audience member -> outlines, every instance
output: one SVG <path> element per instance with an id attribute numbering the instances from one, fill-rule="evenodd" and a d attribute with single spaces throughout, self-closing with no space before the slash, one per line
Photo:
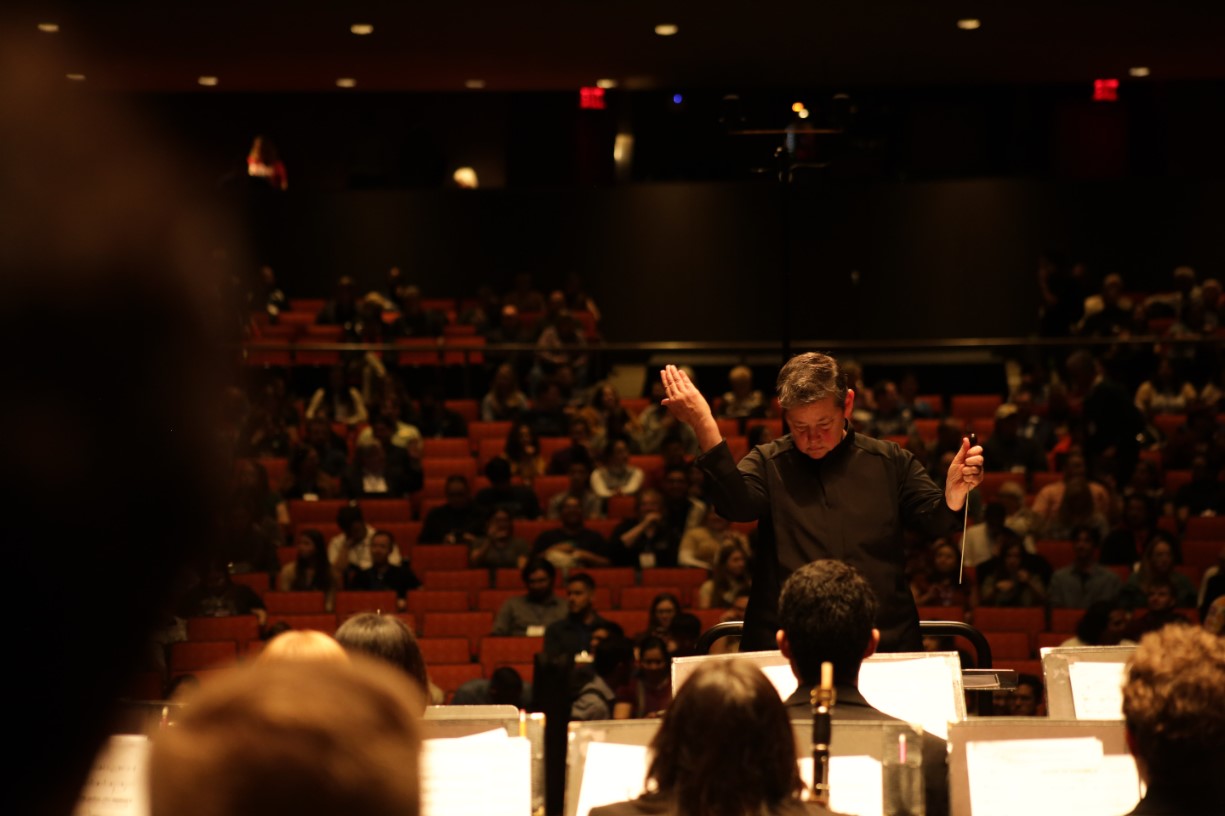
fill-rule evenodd
<path id="1" fill-rule="evenodd" d="M 307 419 L 305 445 L 314 450 L 317 456 L 312 464 L 330 477 L 340 477 L 347 464 L 348 458 L 347 445 L 344 439 L 334 432 L 329 420 L 323 417 Z M 289 495 L 290 498 L 299 498 L 303 496 Z M 294 468 L 295 476 L 298 472 L 298 468 Z"/>
<path id="2" fill-rule="evenodd" d="M 639 646 L 644 639 L 650 637 L 656 637 L 666 640 L 672 638 L 672 626 L 677 617 L 681 612 L 681 605 L 678 597 L 670 592 L 660 592 L 652 600 L 648 613 L 647 626 L 645 630 L 636 634 L 633 638 Z"/>
<path id="3" fill-rule="evenodd" d="M 472 499 L 469 483 L 466 477 L 457 474 L 448 477 L 444 486 L 446 503 L 430 510 L 426 515 L 418 541 L 423 544 L 444 543 L 452 544 L 461 543 L 471 544 L 475 537 L 475 532 L 480 529 L 484 519 Z"/>
<path id="4" fill-rule="evenodd" d="M 333 608 L 336 583 L 334 572 L 322 534 L 317 529 L 305 529 L 298 533 L 296 544 L 296 559 L 284 565 L 280 571 L 277 582 L 277 589 L 282 592 L 297 591 L 321 591 L 325 593 L 325 609 L 330 612 Z"/>
<path id="5" fill-rule="evenodd" d="M 594 650 L 592 662 L 585 664 L 576 665 L 571 681 L 575 689 L 571 702 L 570 721 L 608 720 L 612 719 L 617 697 L 615 690 L 627 682 L 633 670 L 634 660 L 633 644 L 623 636 L 611 636 L 598 643 Z"/>
<path id="6" fill-rule="evenodd" d="M 962 615 L 977 605 L 977 592 L 973 581 L 962 579 L 960 575 L 960 555 L 956 547 L 943 538 L 932 544 L 930 552 L 930 561 L 926 569 L 913 577 L 910 585 L 916 606 L 939 606 L 960 609 Z"/>
<path id="7" fill-rule="evenodd" d="M 1028 717 L 1045 716 L 1044 707 L 1044 685 L 1041 679 L 1031 674 L 1023 673 L 1018 676 L 1017 687 L 1010 696 L 1010 712 L 1012 716 L 1023 716 Z"/>
<path id="8" fill-rule="evenodd" d="M 608 442 L 601 462 L 591 474 L 591 488 L 599 497 L 608 498 L 617 495 L 636 495 L 642 487 L 645 479 L 644 471 L 629 463 L 630 451 L 628 438 L 616 437 Z"/>
<path id="9" fill-rule="evenodd" d="M 417 816 L 419 808 L 420 695 L 393 670 L 370 662 L 315 661 L 307 672 L 294 661 L 261 661 L 227 672 L 200 689 L 179 713 L 175 728 L 163 729 L 153 741 L 149 765 L 149 812 L 155 816 L 250 816 L 278 811 L 312 816 L 339 812 L 359 816 Z"/>
<path id="10" fill-rule="evenodd" d="M 706 505 L 706 511 L 702 523 L 686 530 L 681 539 L 678 552 L 678 565 L 695 567 L 709 570 L 713 569 L 722 548 L 730 544 L 738 544 L 746 553 L 749 549 L 749 542 L 745 535 L 731 528 L 730 522 L 718 515 L 713 505 Z"/>
<path id="11" fill-rule="evenodd" d="M 1045 453 L 1053 448 L 1057 440 L 1054 427 L 1050 421 L 1040 413 L 1035 403 L 1035 397 L 1031 386 L 1023 385 L 1015 390 L 1011 398 L 1011 403 L 1015 406 L 1018 425 L 1017 433 L 1021 437 L 1031 440 Z"/>
<path id="12" fill-rule="evenodd" d="M 720 418 L 741 419 L 766 416 L 767 402 L 761 391 L 753 388 L 751 369 L 746 366 L 735 366 L 728 374 L 729 390 L 723 395 L 718 407 L 717 414 Z"/>
<path id="13" fill-rule="evenodd" d="M 406 458 L 419 459 L 421 455 L 422 439 L 420 431 L 414 426 L 402 421 L 399 415 L 399 398 L 385 396 L 378 409 L 372 413 L 369 427 L 361 429 L 355 442 L 359 448 L 370 441 L 376 439 L 382 443 L 389 460 L 389 466 L 399 463 L 403 465 L 402 469 L 407 470 L 407 463 L 395 459 L 401 451 Z"/>
<path id="14" fill-rule="evenodd" d="M 1079 336 L 1105 338 L 1115 337 L 1125 333 L 1131 321 L 1132 307 L 1131 300 L 1123 296 L 1123 281 L 1119 274 L 1108 274 L 1103 280 L 1099 294 L 1085 298 L 1085 317 L 1081 322 Z"/>
<path id="15" fill-rule="evenodd" d="M 751 574 L 749 568 L 749 550 L 738 542 L 723 544 L 720 549 L 713 567 L 711 577 L 699 587 L 697 603 L 698 608 L 732 607 L 736 605 L 737 600 L 744 596 L 751 585 Z"/>
<path id="16" fill-rule="evenodd" d="M 877 383 L 873 390 L 873 394 L 876 408 L 865 430 L 866 435 L 877 438 L 883 438 L 891 436 L 909 436 L 916 431 L 913 418 L 901 403 L 896 385 L 888 380 Z"/>
<path id="17" fill-rule="evenodd" d="M 340 508 L 337 514 L 337 525 L 342 532 L 329 542 L 328 557 L 337 575 L 343 575 L 351 565 L 360 569 L 368 569 L 373 563 L 370 548 L 371 542 L 377 531 L 365 522 L 361 508 L 355 502 Z M 403 561 L 398 547 L 393 544 L 389 557 L 389 564 L 398 565 Z"/>
<path id="18" fill-rule="evenodd" d="M 369 548 L 371 567 L 362 569 L 351 565 L 347 571 L 345 582 L 347 589 L 365 591 L 394 591 L 396 595 L 396 611 L 403 611 L 407 609 L 406 595 L 409 590 L 420 588 L 421 582 L 407 563 L 391 564 L 388 558 L 395 547 L 394 537 L 390 532 L 379 530 L 370 539 Z"/>
<path id="19" fill-rule="evenodd" d="M 593 390 L 590 404 L 582 412 L 582 416 L 589 424 L 591 432 L 591 447 L 597 450 L 603 450 L 608 440 L 623 437 L 630 439 L 637 437 L 640 432 L 637 420 L 626 411 L 615 388 L 607 382 L 599 385 Z"/>
<path id="20" fill-rule="evenodd" d="M 1135 645 L 1134 641 L 1128 640 L 1125 636 L 1130 619 L 1127 610 L 1123 609 L 1116 601 L 1106 600 L 1092 603 L 1077 623 L 1075 636 L 1061 643 L 1061 647 Z"/>
<path id="21" fill-rule="evenodd" d="M 1197 592 L 1190 579 L 1175 569 L 1175 550 L 1166 539 L 1154 538 L 1146 547 L 1139 563 L 1139 568 L 1129 578 L 1120 593 L 1120 601 L 1125 608 L 1133 609 L 1145 604 L 1150 587 L 1155 583 L 1168 583 L 1174 591 L 1175 606 L 1182 608 L 1195 608 Z"/>
<path id="22" fill-rule="evenodd" d="M 443 390 L 435 385 L 423 390 L 416 414 L 412 416 L 411 424 L 415 425 L 424 438 L 464 438 L 468 435 L 466 422 L 460 414 L 446 407 Z"/>
<path id="23" fill-rule="evenodd" d="M 1123 689 L 1123 712 L 1128 734 L 1128 745 L 1135 758 L 1140 777 L 1146 786 L 1145 797 L 1131 814 L 1185 814 L 1189 816 L 1208 816 L 1225 812 L 1225 733 L 1225 706 L 1221 706 L 1221 689 L 1225 687 L 1225 640 L 1193 627 L 1169 627 L 1143 637 L 1127 669 Z"/>
<path id="24" fill-rule="evenodd" d="M 1180 381 L 1169 358 L 1163 355 L 1158 361 L 1156 369 L 1151 378 L 1143 382 L 1136 391 L 1134 401 L 1137 408 L 1148 419 L 1157 414 L 1178 414 L 1185 413 L 1188 407 L 1197 397 L 1196 388 L 1189 382 L 1184 380 Z"/>
<path id="25" fill-rule="evenodd" d="M 531 410 L 521 416 L 520 421 L 530 425 L 534 433 L 539 437 L 558 437 L 567 435 L 570 425 L 570 416 L 567 412 L 560 384 L 555 379 L 545 382 L 536 395 Z"/>
<path id="26" fill-rule="evenodd" d="M 566 581 L 567 599 L 567 614 L 562 618 L 548 625 L 545 631 L 544 651 L 550 655 L 576 655 L 588 649 L 594 630 L 609 623 L 595 611 L 593 603 L 595 582 L 588 574 L 579 572 L 571 575 Z"/>
<path id="27" fill-rule="evenodd" d="M 531 425 L 523 420 L 513 425 L 508 435 L 504 449 L 504 455 L 510 467 L 511 474 L 521 480 L 524 485 L 530 486 L 537 476 L 545 475 L 547 464 L 542 455 L 538 436 Z"/>
<path id="28" fill-rule="evenodd" d="M 1010 481 L 1000 485 L 995 498 L 1004 506 L 1005 512 L 1004 524 L 1021 538 L 1028 552 L 1036 552 L 1035 537 L 1041 527 L 1041 520 L 1025 503 L 1025 491 L 1019 482 Z"/>
<path id="29" fill-rule="evenodd" d="M 1115 573 L 1101 566 L 1097 559 L 1100 538 L 1095 528 L 1083 527 L 1073 531 L 1073 563 L 1055 571 L 1051 579 L 1048 596 L 1051 607 L 1087 609 L 1094 602 L 1115 600 L 1122 588 L 1122 582 Z"/>
<path id="30" fill-rule="evenodd" d="M 875 626 L 878 604 L 872 588 L 855 568 L 838 561 L 818 560 L 804 565 L 793 572 L 783 585 L 780 597 L 778 643 L 799 683 L 799 688 L 785 702 L 792 719 L 810 720 L 812 716 L 812 692 L 820 682 L 822 663 L 832 663 L 836 696 L 834 719 L 895 720 L 871 706 L 857 690 L 861 662 L 875 652 L 881 633 Z M 947 747 L 944 740 L 924 733 L 922 750 L 927 815 L 937 816 L 948 813 Z"/>
<path id="31" fill-rule="evenodd" d="M 577 567 L 603 567 L 611 564 L 608 544 L 601 534 L 586 526 L 581 502 L 577 497 L 569 496 L 563 501 L 560 513 L 561 527 L 543 531 L 537 538 L 533 547 L 533 557 L 544 557 L 560 568 L 566 570 Z"/>
<path id="32" fill-rule="evenodd" d="M 574 416 L 569 423 L 570 445 L 555 451 L 549 459 L 546 470 L 549 475 L 564 475 L 568 473 L 571 465 L 577 462 L 586 465 L 589 469 L 594 467 L 595 459 L 592 453 L 593 439 L 590 432 L 588 420 L 581 416 Z"/>
<path id="33" fill-rule="evenodd" d="M 478 492 L 475 498 L 476 507 L 486 516 L 496 510 L 506 510 L 513 518 L 534 519 L 540 516 L 538 498 L 532 489 L 521 484 L 513 484 L 511 480 L 512 468 L 508 461 L 499 457 L 495 457 L 486 464 L 485 475 L 491 484 Z"/>
<path id="34" fill-rule="evenodd" d="M 552 496 L 547 502 L 546 519 L 560 519 L 561 509 L 567 497 L 574 497 L 580 501 L 584 518 L 590 520 L 604 518 L 603 499 L 590 488 L 591 468 L 582 462 L 572 462 L 567 471 L 569 481 L 567 489 Z"/>
<path id="35" fill-rule="evenodd" d="M 415 483 L 410 483 L 409 474 L 399 470 L 388 469 L 388 459 L 382 442 L 377 439 L 372 439 L 357 448 L 355 463 L 350 469 L 344 480 L 344 492 L 350 499 L 371 498 L 405 498 L 408 493 L 421 489 L 423 481 L 422 472 L 419 468 L 411 472 L 416 476 Z"/>
<path id="36" fill-rule="evenodd" d="M 1159 541 L 1164 542 L 1173 554 L 1177 554 L 1176 540 L 1168 533 L 1157 527 L 1151 516 L 1150 504 L 1147 498 L 1141 495 L 1133 495 L 1127 499 L 1121 524 L 1111 531 L 1103 540 L 1101 561 L 1105 564 L 1131 566 L 1155 543 Z"/>
<path id="37" fill-rule="evenodd" d="M 1124 482 L 1130 474 L 1139 456 L 1138 436 L 1143 430 L 1144 422 L 1131 397 L 1124 388 L 1113 379 L 1102 364 L 1086 351 L 1080 350 L 1069 355 L 1066 365 L 1071 396 L 1081 399 L 1081 425 L 1084 431 L 1084 452 L 1092 473 L 1113 476 L 1117 484 Z"/>
<path id="38" fill-rule="evenodd" d="M 364 398 L 358 387 L 360 383 L 360 374 L 352 366 L 336 365 L 330 368 L 328 386 L 317 389 L 312 396 L 306 409 L 305 415 L 308 420 L 320 418 L 354 427 L 366 422 L 368 415 Z"/>
<path id="39" fill-rule="evenodd" d="M 660 403 L 666 396 L 665 388 L 657 378 L 651 381 L 651 401 L 639 416 L 638 420 L 641 430 L 638 438 L 640 452 L 648 455 L 660 453 L 666 438 L 678 435 L 687 456 L 695 456 L 701 452 L 695 431 L 687 424 L 679 421 Z M 686 373 L 693 379 L 693 371 L 685 368 Z"/>
<path id="40" fill-rule="evenodd" d="M 616 700 L 612 715 L 612 719 L 637 719 L 662 715 L 672 701 L 672 687 L 669 650 L 665 641 L 661 637 L 649 636 L 638 642 L 639 657 L 637 669 L 627 684 L 616 689 Z"/>
<path id="41" fill-rule="evenodd" d="M 994 430 L 989 438 L 983 442 L 984 456 L 984 466 L 987 471 L 1001 472 L 1005 471 L 1030 475 L 1035 472 L 1047 470 L 1047 463 L 1045 453 L 1036 442 L 1019 434 L 1020 419 L 1016 406 L 1010 403 L 1004 403 L 996 410 Z"/>
<path id="42" fill-rule="evenodd" d="M 404 337 L 439 337 L 446 321 L 445 316 L 424 307 L 420 287 L 410 284 L 397 287 L 396 302 L 399 313 L 392 328 L 394 334 Z"/>
<path id="43" fill-rule="evenodd" d="M 564 618 L 567 613 L 567 604 L 554 593 L 556 570 L 552 563 L 542 558 L 535 558 L 521 569 L 521 575 L 527 594 L 510 598 L 502 604 L 495 617 L 492 632 L 496 636 L 543 636 L 548 626 Z"/>
<path id="44" fill-rule="evenodd" d="M 1068 455 L 1064 465 L 1062 480 L 1046 485 L 1036 495 L 1032 510 L 1043 521 L 1041 535 L 1048 538 L 1067 537 L 1073 528 L 1079 525 L 1091 525 L 1096 527 L 1100 535 L 1105 535 L 1110 508 L 1110 495 L 1103 486 L 1087 479 L 1086 461 L 1082 455 L 1074 452 Z"/>
<path id="45" fill-rule="evenodd" d="M 516 374 L 512 364 L 502 363 L 495 371 L 489 390 L 481 401 L 481 420 L 486 422 L 497 421 L 514 421 L 529 408 L 527 397 L 519 388 Z"/>
<path id="46" fill-rule="evenodd" d="M 1027 570 L 1023 565 L 1024 547 L 1016 538 L 1003 546 L 1001 563 L 997 568 L 983 578 L 980 599 L 981 605 L 999 607 L 1025 607 L 1042 606 L 1046 598 L 1046 588 L 1040 576 Z"/>
<path id="47" fill-rule="evenodd" d="M 255 615 L 261 628 L 268 622 L 265 604 L 258 594 L 248 586 L 234 583 L 224 562 L 212 560 L 205 567 L 202 579 L 199 584 L 182 598 L 179 605 L 179 617 L 225 617 L 243 615 Z"/>
<path id="48" fill-rule="evenodd" d="M 530 704 L 531 694 L 530 684 L 525 684 L 522 678 L 513 667 L 503 666 L 494 670 L 489 678 L 476 678 L 461 684 L 452 697 L 450 705 L 511 705 L 521 709 L 527 708 Z"/>
<path id="49" fill-rule="evenodd" d="M 660 490 L 663 503 L 664 522 L 670 529 L 675 540 L 679 542 L 687 531 L 701 525 L 706 515 L 707 508 L 704 502 L 692 496 L 689 491 L 689 466 L 684 462 L 666 463 L 660 486 Z M 665 566 L 676 566 L 675 553 L 671 562 Z"/>
<path id="50" fill-rule="evenodd" d="M 614 529 L 610 537 L 610 548 L 614 564 L 620 566 L 633 566 L 646 569 L 658 566 L 676 566 L 679 549 L 679 538 L 675 537 L 674 531 L 666 522 L 662 497 L 657 490 L 648 489 L 640 492 L 636 499 L 636 512 L 634 516 L 622 520 Z"/>
<path id="51" fill-rule="evenodd" d="M 576 319 L 568 309 L 559 313 L 555 324 L 545 327 L 536 341 L 535 364 L 529 376 L 529 383 L 536 389 L 547 379 L 551 377 L 562 367 L 569 367 L 574 373 L 576 383 L 582 386 L 586 381 L 586 373 L 589 359 L 586 338 Z"/>
<path id="52" fill-rule="evenodd" d="M 470 546 L 469 559 L 469 566 L 489 569 L 510 568 L 521 569 L 527 562 L 531 549 L 530 545 L 523 539 L 514 535 L 513 518 L 510 512 L 504 508 L 496 508 L 490 515 L 483 535 L 478 537 Z"/>
<path id="53" fill-rule="evenodd" d="M 1169 580 L 1153 579 L 1148 582 L 1146 594 L 1147 599 L 1146 612 L 1138 618 L 1134 618 L 1128 627 L 1127 634 L 1129 639 L 1139 641 L 1143 635 L 1160 629 L 1170 624 L 1189 624 L 1188 618 L 1175 611 L 1176 598 L 1173 584 Z"/>

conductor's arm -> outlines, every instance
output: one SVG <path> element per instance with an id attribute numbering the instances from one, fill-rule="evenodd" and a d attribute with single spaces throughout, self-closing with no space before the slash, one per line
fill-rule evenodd
<path id="1" fill-rule="evenodd" d="M 722 435 L 705 398 L 693 384 L 685 372 L 673 365 L 667 365 L 661 372 L 661 378 L 667 396 L 661 403 L 677 419 L 691 426 L 696 434 L 701 451 L 706 452 L 717 446 L 722 440 Z"/>

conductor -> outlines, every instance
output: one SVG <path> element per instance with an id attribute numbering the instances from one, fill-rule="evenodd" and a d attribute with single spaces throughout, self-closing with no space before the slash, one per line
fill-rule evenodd
<path id="1" fill-rule="evenodd" d="M 751 590 L 741 650 L 775 649 L 778 598 L 783 581 L 800 566 L 819 559 L 837 559 L 857 568 L 872 586 L 879 603 L 876 626 L 881 632 L 880 651 L 920 651 L 919 616 L 904 573 L 904 529 L 912 529 L 934 538 L 959 527 L 967 495 L 982 479 L 982 448 L 964 439 L 949 469 L 944 489 L 937 486 L 912 454 L 891 443 L 856 434 L 850 423 L 855 395 L 834 357 L 811 351 L 791 358 L 782 368 L 777 380 L 778 397 L 791 433 L 752 450 L 736 465 L 706 400 L 683 371 L 670 364 L 660 373 L 667 397 L 661 402 L 676 418 L 694 428 L 702 452 L 695 462 L 709 477 L 712 497 L 719 514 L 732 521 L 759 521 Z"/>

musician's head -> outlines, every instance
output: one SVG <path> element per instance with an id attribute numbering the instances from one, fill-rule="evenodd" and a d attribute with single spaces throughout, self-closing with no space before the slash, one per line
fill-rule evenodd
<path id="1" fill-rule="evenodd" d="M 797 772 L 794 744 L 788 713 L 773 685 L 757 667 L 744 661 L 719 661 L 700 665 L 677 692 L 651 745 L 651 761 L 647 777 L 659 795 L 668 798 L 674 807 L 669 812 L 718 816 L 761 812 L 780 813 L 784 804 L 798 795 L 802 784 Z"/>
<path id="2" fill-rule="evenodd" d="M 856 685 L 861 662 L 874 652 L 881 634 L 874 626 L 878 604 L 871 587 L 856 569 L 839 561 L 822 560 L 807 564 L 794 572 L 783 585 L 779 603 L 780 629 L 777 634 L 778 646 L 789 660 L 798 679 L 805 685 L 819 682 L 822 662 L 833 663 L 835 683 Z"/>

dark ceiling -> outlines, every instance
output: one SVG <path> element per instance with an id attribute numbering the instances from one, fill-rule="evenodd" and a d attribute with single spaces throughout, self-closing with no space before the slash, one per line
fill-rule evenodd
<path id="1" fill-rule="evenodd" d="M 610 78 L 629 89 L 796 87 L 838 85 L 1086 82 L 1098 77 L 1126 78 L 1133 65 L 1151 68 L 1150 80 L 1225 79 L 1225 2 L 1075 2 L 1071 0 L 1012 2 L 903 0 L 734 2 L 727 0 L 599 3 L 589 0 L 425 2 L 235 2 L 231 0 L 83 3 L 29 2 L 8 15 L 20 35 L 59 53 L 62 70 L 85 74 L 91 87 L 134 92 L 308 91 L 334 89 L 337 77 L 354 77 L 358 90 L 463 91 L 466 80 L 481 79 L 489 91 L 564 90 Z M 652 29 L 661 22 L 679 25 L 677 36 L 660 38 Z M 983 25 L 976 31 L 958 30 L 957 19 L 979 17 Z M 374 34 L 362 37 L 349 33 L 352 23 L 373 23 Z M 200 75 L 218 76 L 217 88 L 200 88 Z M 59 33 L 39 33 L 38 22 L 57 22 Z"/>

